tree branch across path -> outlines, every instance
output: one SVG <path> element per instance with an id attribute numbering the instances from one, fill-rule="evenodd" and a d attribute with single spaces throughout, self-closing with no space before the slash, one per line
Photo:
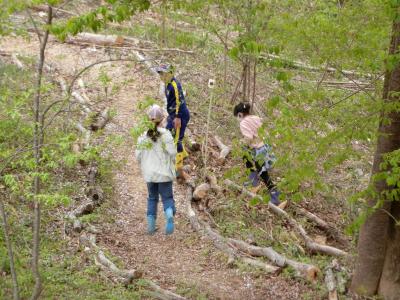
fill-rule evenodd
<path id="1" fill-rule="evenodd" d="M 344 251 L 340 249 L 330 246 L 319 244 L 313 241 L 308 235 L 304 228 L 294 219 L 286 212 L 270 202 L 269 201 L 268 206 L 273 213 L 283 218 L 288 221 L 288 222 L 295 230 L 301 237 L 305 243 L 306 247 L 313 253 L 321 253 L 336 256 L 346 256 L 349 254 Z M 251 192 L 242 187 L 227 179 L 225 180 L 225 184 L 240 191 L 253 198 L 257 198 L 261 201 L 264 201 L 262 197 Z"/>

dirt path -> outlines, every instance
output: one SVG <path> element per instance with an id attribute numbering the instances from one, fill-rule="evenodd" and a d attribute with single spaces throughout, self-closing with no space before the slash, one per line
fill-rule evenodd
<path id="1" fill-rule="evenodd" d="M 108 104 L 116 110 L 117 114 L 114 120 L 106 128 L 106 133 L 122 135 L 124 141 L 120 147 L 111 150 L 114 158 L 119 161 L 124 161 L 123 168 L 114 171 L 114 195 L 112 199 L 107 199 L 109 217 L 114 221 L 100 224 L 102 233 L 97 236 L 101 247 L 108 250 L 112 255 L 121 259 L 125 268 L 137 268 L 144 271 L 144 277 L 151 279 L 164 288 L 184 295 L 188 298 L 197 299 L 299 299 L 304 285 L 298 282 L 289 282 L 283 277 L 269 277 L 262 273 L 241 272 L 239 268 L 228 268 L 227 257 L 220 252 L 206 239 L 193 232 L 184 215 L 184 202 L 185 192 L 182 186 L 174 185 L 177 214 L 175 220 L 176 228 L 174 234 L 168 237 L 164 235 L 164 219 L 161 202 L 158 209 L 159 215 L 157 222 L 159 230 L 153 237 L 146 234 L 146 220 L 147 190 L 134 157 L 134 146 L 128 130 L 135 126 L 135 118 L 139 117 L 135 111 L 136 103 L 147 95 L 156 96 L 158 92 L 158 79 L 148 72 L 135 74 L 129 63 L 118 63 L 107 66 L 107 71 L 114 83 L 124 83 L 122 89 L 110 99 Z M 104 51 L 63 44 L 54 41 L 49 43 L 47 53 L 47 60 L 61 70 L 64 76 L 72 75 L 75 70 L 107 56 Z M 37 52 L 37 44 L 34 40 L 28 41 L 9 37 L 0 41 L 0 49 L 28 56 L 35 57 Z M 97 85 L 96 79 L 101 68 L 99 65 L 86 75 L 86 83 Z"/>
<path id="2" fill-rule="evenodd" d="M 146 234 L 146 216 L 147 194 L 146 186 L 134 157 L 134 148 L 128 133 L 129 129 L 135 126 L 135 102 L 143 98 L 144 94 L 155 95 L 158 90 L 158 78 L 146 73 L 144 74 L 137 74 L 133 84 L 126 85 L 113 104 L 117 111 L 117 115 L 110 131 L 124 135 L 124 140 L 129 141 L 114 151 L 115 157 L 119 159 L 126 159 L 127 161 L 123 168 L 115 174 L 115 198 L 112 200 L 117 208 L 117 222 L 106 227 L 100 240 L 106 246 L 110 248 L 114 254 L 122 258 L 130 267 L 138 266 L 145 271 L 145 277 L 150 278 L 165 288 L 179 292 L 185 291 L 188 295 L 201 293 L 208 298 L 234 299 L 255 298 L 254 292 L 254 285 L 246 275 L 242 275 L 235 269 L 229 269 L 226 265 L 226 257 L 215 251 L 211 244 L 194 233 L 184 216 L 184 203 L 185 191 L 182 186 L 174 184 L 175 198 L 177 209 L 177 215 L 175 219 L 176 229 L 172 236 L 164 236 L 164 217 L 161 203 L 159 203 L 157 223 L 159 229 L 153 237 Z M 141 89 L 137 88 L 140 81 Z M 235 296 L 231 292 L 235 290 Z"/>

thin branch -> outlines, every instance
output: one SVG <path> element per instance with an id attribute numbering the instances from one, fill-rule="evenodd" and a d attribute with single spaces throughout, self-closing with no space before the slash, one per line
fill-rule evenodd
<path id="1" fill-rule="evenodd" d="M 40 43 L 41 45 L 42 43 L 42 41 L 41 34 L 34 19 L 33 18 L 28 8 L 26 11 L 26 12 L 34 28 L 34 30 L 37 35 L 38 39 Z"/>

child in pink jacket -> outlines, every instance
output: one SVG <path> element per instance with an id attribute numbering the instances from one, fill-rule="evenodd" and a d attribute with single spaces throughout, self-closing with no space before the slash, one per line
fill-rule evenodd
<path id="1" fill-rule="evenodd" d="M 234 116 L 237 117 L 240 123 L 240 130 L 243 136 L 247 146 L 247 153 L 243 156 L 246 166 L 246 168 L 250 170 L 249 178 L 253 186 L 257 187 L 259 183 L 259 177 L 264 182 L 270 193 L 272 203 L 278 206 L 284 206 L 285 203 L 281 203 L 279 200 L 280 193 L 275 185 L 272 181 L 268 172 L 272 167 L 273 163 L 277 160 L 271 151 L 271 147 L 267 144 L 259 137 L 258 132 L 259 129 L 262 125 L 262 121 L 260 117 L 250 114 L 250 104 L 241 102 L 234 107 Z"/>

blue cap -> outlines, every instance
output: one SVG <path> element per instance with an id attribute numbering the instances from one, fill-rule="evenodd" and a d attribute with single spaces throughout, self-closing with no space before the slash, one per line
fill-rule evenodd
<path id="1" fill-rule="evenodd" d="M 164 65 L 161 65 L 155 68 L 155 71 L 158 73 L 168 73 L 173 72 L 173 67 L 171 65 L 167 64 L 162 64 Z"/>

